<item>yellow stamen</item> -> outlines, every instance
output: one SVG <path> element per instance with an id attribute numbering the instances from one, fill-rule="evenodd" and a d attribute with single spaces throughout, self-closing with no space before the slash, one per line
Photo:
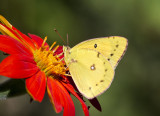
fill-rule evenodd
<path id="1" fill-rule="evenodd" d="M 58 45 L 54 48 L 53 53 L 58 49 L 59 45 Z"/>
<path id="2" fill-rule="evenodd" d="M 54 42 L 49 49 L 50 51 L 56 43 L 57 42 Z"/>
<path id="3" fill-rule="evenodd" d="M 47 40 L 47 35 L 44 39 L 43 43 L 42 44 L 43 47 L 44 45 L 45 44 Z"/>

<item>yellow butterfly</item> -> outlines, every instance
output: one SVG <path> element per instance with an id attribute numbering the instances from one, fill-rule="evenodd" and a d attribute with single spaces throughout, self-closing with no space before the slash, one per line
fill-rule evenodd
<path id="1" fill-rule="evenodd" d="M 128 42 L 126 38 L 117 36 L 110 36 L 112 37 L 107 37 L 91 39 L 80 43 L 72 48 L 65 46 L 63 47 L 64 55 L 64 59 L 75 84 L 77 87 L 80 93 L 86 97 L 86 98 L 91 99 L 101 94 L 109 88 L 114 77 L 114 71 L 118 63 L 124 54 L 127 48 Z"/>

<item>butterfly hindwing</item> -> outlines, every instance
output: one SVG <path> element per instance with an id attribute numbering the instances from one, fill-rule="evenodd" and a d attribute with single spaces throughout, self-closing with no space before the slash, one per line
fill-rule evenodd
<path id="1" fill-rule="evenodd" d="M 66 62 L 68 65 L 70 73 L 72 76 L 73 80 L 75 83 L 78 89 L 83 95 L 89 99 L 91 99 L 97 96 L 106 90 L 110 85 L 113 79 L 114 75 L 114 71 L 112 66 L 110 63 L 101 53 L 94 50 L 89 49 L 85 48 L 87 49 L 75 49 L 71 50 L 70 54 L 67 56 L 69 60 Z M 77 51 L 74 51 L 75 50 Z"/>

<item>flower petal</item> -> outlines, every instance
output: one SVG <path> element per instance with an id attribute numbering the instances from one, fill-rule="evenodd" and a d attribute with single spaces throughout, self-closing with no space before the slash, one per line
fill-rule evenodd
<path id="1" fill-rule="evenodd" d="M 35 46 L 31 39 L 32 38 L 30 38 L 24 34 L 19 31 L 19 30 L 12 26 L 12 29 L 17 32 L 17 34 L 19 38 L 22 42 L 26 43 L 30 46 L 29 47 L 35 48 Z M 23 41 L 24 39 L 26 41 Z M 22 39 L 23 37 L 23 40 Z"/>
<path id="2" fill-rule="evenodd" d="M 11 37 L 4 35 L 0 35 L 0 50 L 9 54 L 19 54 L 32 55 L 31 51 L 25 47 L 24 46 L 24 45 L 20 43 L 20 42 L 16 40 Z"/>
<path id="3" fill-rule="evenodd" d="M 75 110 L 73 102 L 68 92 L 62 84 L 57 80 L 52 78 L 53 77 L 48 77 L 47 84 L 47 89 L 50 99 L 50 100 L 54 106 L 55 109 L 58 114 L 62 109 L 63 106 L 64 110 L 63 116 L 74 116 L 75 114 Z"/>
<path id="4" fill-rule="evenodd" d="M 35 41 L 38 46 L 38 48 L 40 48 L 44 40 L 40 37 L 36 35 L 32 34 L 28 34 L 34 41 L 34 43 Z M 45 44 L 43 44 L 49 48 L 49 45 L 45 42 Z"/>
<path id="5" fill-rule="evenodd" d="M 30 77 L 31 76 L 35 74 L 39 69 L 36 65 L 35 61 L 31 58 L 33 57 L 26 56 L 22 54 L 18 55 L 12 55 L 5 58 L 0 64 L 0 75 L 6 76 L 8 77 L 17 79 Z"/>
<path id="6" fill-rule="evenodd" d="M 20 42 L 21 40 L 17 34 L 16 31 L 15 33 L 13 29 L 12 29 L 12 25 L 10 25 L 11 27 L 9 27 L 0 23 L 0 32 L 4 35 L 6 35 L 11 37 Z"/>
<path id="7" fill-rule="evenodd" d="M 68 90 L 70 92 L 80 101 L 84 112 L 85 116 L 89 116 L 89 113 L 88 108 L 84 102 L 74 90 L 73 86 L 71 84 L 67 83 L 63 83 L 64 87 L 66 87 Z"/>
<path id="8" fill-rule="evenodd" d="M 59 46 L 56 51 L 55 51 L 53 55 L 58 55 L 62 53 L 63 53 L 63 46 Z M 59 57 L 60 59 L 64 57 L 64 54 L 63 54 Z M 53 48 L 53 50 L 54 50 L 54 49 Z"/>
<path id="9" fill-rule="evenodd" d="M 26 88 L 28 92 L 32 97 L 34 100 L 41 102 L 44 96 L 46 87 L 46 77 L 44 72 L 40 71 L 38 72 L 34 75 L 31 77 L 26 79 Z"/>

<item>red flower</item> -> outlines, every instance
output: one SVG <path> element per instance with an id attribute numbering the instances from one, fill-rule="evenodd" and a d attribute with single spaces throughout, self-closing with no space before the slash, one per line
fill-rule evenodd
<path id="1" fill-rule="evenodd" d="M 65 66 L 65 64 L 63 60 L 62 50 L 62 46 L 58 46 L 54 47 L 56 43 L 55 41 L 51 47 L 46 43 L 47 37 L 43 40 L 39 37 L 35 35 L 29 34 L 30 37 L 29 37 L 22 33 L 10 24 L 4 17 L 0 16 L 0 21 L 3 23 L 0 23 L 0 32 L 4 35 L 0 35 L 0 50 L 10 55 L 4 59 L 0 64 L 0 75 L 6 76 L 7 77 L 16 79 L 20 79 L 24 78 L 26 82 L 26 88 L 28 92 L 34 100 L 41 102 L 44 96 L 46 88 L 47 86 L 47 89 L 50 100 L 54 107 L 56 112 L 58 113 L 62 111 L 63 108 L 64 110 L 64 116 L 74 116 L 75 114 L 75 110 L 73 102 L 70 96 L 70 93 L 74 95 L 79 100 L 82 105 L 82 107 L 86 116 L 90 115 L 89 114 L 88 109 L 81 97 L 75 92 L 75 89 L 71 82 L 69 78 L 64 75 L 66 75 L 66 71 L 68 71 Z"/>

